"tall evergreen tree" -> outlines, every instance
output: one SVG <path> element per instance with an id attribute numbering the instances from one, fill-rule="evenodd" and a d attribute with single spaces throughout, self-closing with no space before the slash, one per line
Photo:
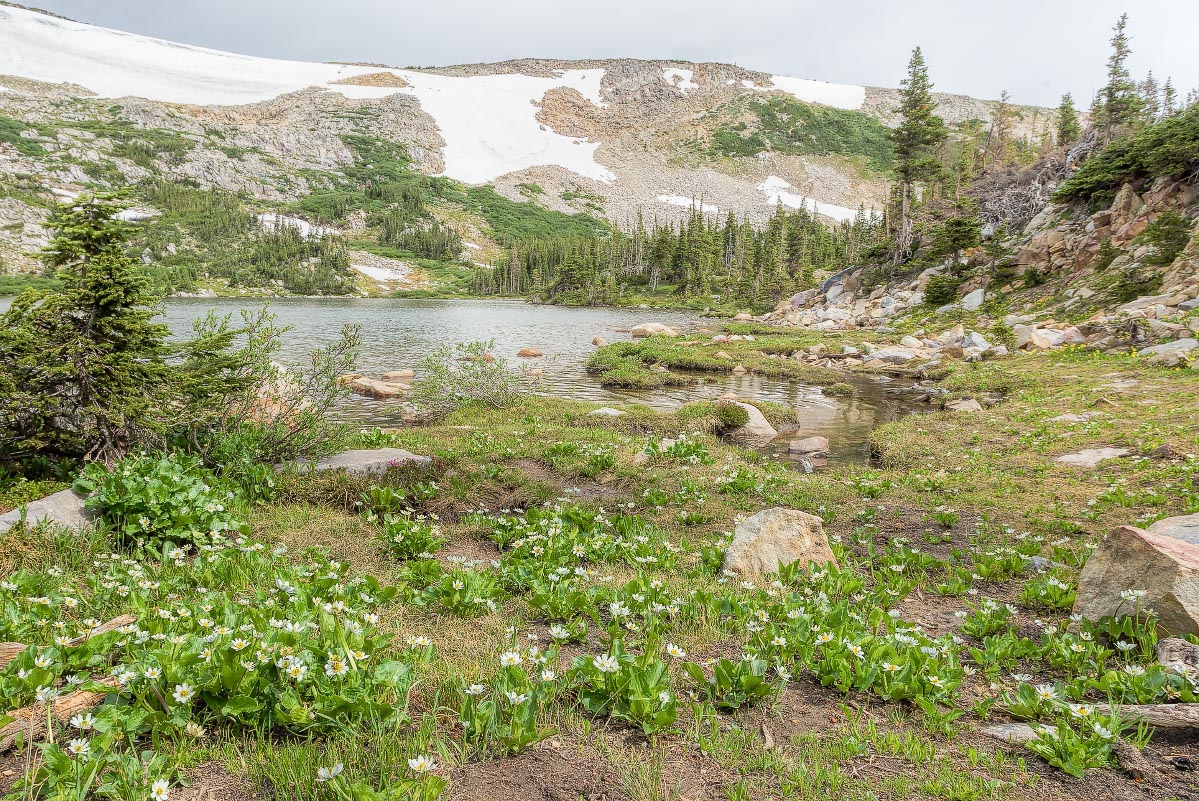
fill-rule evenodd
<path id="1" fill-rule="evenodd" d="M 932 86 L 921 49 L 917 47 L 913 52 L 908 67 L 908 75 L 901 83 L 901 123 L 891 134 L 896 149 L 896 171 L 900 181 L 900 228 L 896 241 L 895 262 L 899 263 L 908 257 L 913 239 L 911 208 L 915 183 L 935 180 L 942 175 L 942 165 L 939 158 L 939 149 L 949 135 L 944 120 L 935 114 L 935 103 L 931 95 Z"/>
<path id="2" fill-rule="evenodd" d="M 1136 84 L 1131 78 L 1126 63 L 1131 52 L 1130 39 L 1126 31 L 1128 17 L 1126 13 L 1121 15 L 1113 31 L 1113 36 L 1111 40 L 1112 51 L 1107 63 L 1107 83 L 1101 91 L 1101 117 L 1104 142 L 1109 142 L 1119 134 L 1120 130 L 1134 122 L 1141 110 L 1141 103 Z"/>
<path id="3" fill-rule="evenodd" d="M 1078 116 L 1071 93 L 1068 92 L 1062 95 L 1057 114 L 1057 145 L 1062 146 L 1072 144 L 1077 141 L 1082 132 L 1078 120 Z"/>
<path id="4" fill-rule="evenodd" d="M 1162 89 L 1162 113 L 1163 117 L 1170 117 L 1177 113 L 1178 109 L 1178 101 L 1177 92 L 1172 82 L 1172 77 L 1167 77 Z"/>
<path id="5" fill-rule="evenodd" d="M 168 326 L 153 320 L 159 311 L 142 271 L 124 252 L 130 228 L 115 216 L 125 205 L 117 194 L 82 197 L 53 215 L 49 224 L 55 236 L 45 253 L 45 260 L 62 281 L 62 290 L 22 293 L 0 320 L 0 452 L 13 459 L 36 454 L 113 461 L 146 437 L 143 428 L 164 420 L 160 410 L 169 407 Z"/>

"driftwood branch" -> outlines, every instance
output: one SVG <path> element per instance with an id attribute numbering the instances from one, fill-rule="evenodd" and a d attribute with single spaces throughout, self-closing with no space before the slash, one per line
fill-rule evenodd
<path id="1" fill-rule="evenodd" d="M 17 710 L 11 714 L 17 719 L 0 729 L 0 753 L 4 753 L 13 747 L 22 736 L 26 743 L 31 743 L 45 735 L 48 713 L 60 724 L 65 723 L 76 714 L 88 711 L 101 703 L 107 693 L 77 690 L 65 694 L 51 701 L 49 711 L 46 704 L 40 702 Z M 115 678 L 107 678 L 99 683 L 112 687 L 119 686 Z"/>
<path id="2" fill-rule="evenodd" d="M 81 644 L 91 638 L 108 633 L 124 626 L 136 622 L 136 617 L 132 615 L 122 615 L 91 630 L 86 634 L 68 641 L 68 647 L 73 647 Z M 4 668 L 20 654 L 27 646 L 26 644 L 11 642 L 2 642 L 0 646 L 0 671 Z"/>

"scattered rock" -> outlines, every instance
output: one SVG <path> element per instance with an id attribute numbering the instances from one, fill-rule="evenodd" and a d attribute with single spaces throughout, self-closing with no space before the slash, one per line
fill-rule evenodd
<path id="1" fill-rule="evenodd" d="M 537 358 L 543 356 L 542 351 L 534 348 L 530 348 L 526 347 L 518 351 L 516 355 L 521 358 Z"/>
<path id="2" fill-rule="evenodd" d="M 1168 637 L 1158 641 L 1155 650 L 1158 663 L 1171 672 L 1187 677 L 1193 684 L 1199 684 L 1199 647 L 1183 639 L 1175 637 Z"/>
<path id="3" fill-rule="evenodd" d="M 816 435 L 797 440 L 790 441 L 788 449 L 790 453 L 799 454 L 816 454 L 829 452 L 829 442 L 827 438 L 823 436 Z"/>
<path id="4" fill-rule="evenodd" d="M 634 338 L 643 338 L 656 335 L 674 336 L 678 336 L 678 330 L 660 323 L 651 322 L 637 325 L 630 329 L 630 335 Z"/>
<path id="5" fill-rule="evenodd" d="M 381 378 L 386 382 L 409 380 L 415 378 L 415 371 L 411 369 L 402 369 L 382 373 Z"/>
<path id="6" fill-rule="evenodd" d="M 947 401 L 944 405 L 944 409 L 948 411 L 961 412 L 980 412 L 984 410 L 978 400 L 971 398 L 966 399 L 955 399 Z"/>
<path id="7" fill-rule="evenodd" d="M 733 401 L 740 407 L 746 411 L 749 416 L 748 422 L 744 425 L 730 431 L 727 437 L 730 442 L 741 446 L 754 448 L 764 446 L 777 437 L 778 433 L 758 408 L 750 404 Z"/>
<path id="8" fill-rule="evenodd" d="M 292 463 L 293 468 L 302 474 L 332 470 L 343 470 L 352 475 L 368 475 L 385 472 L 392 467 L 407 464 L 427 465 L 432 462 L 429 457 L 414 454 L 406 450 L 395 448 L 380 448 L 368 450 L 352 450 L 324 457 L 314 462 L 300 459 Z M 285 466 L 279 465 L 276 469 L 282 471 Z"/>
<path id="9" fill-rule="evenodd" d="M 607 407 L 602 407 L 593 410 L 588 413 L 588 416 L 617 417 L 623 416 L 627 413 L 625 411 Z"/>
<path id="10" fill-rule="evenodd" d="M 1120 526 L 1109 532 L 1086 562 L 1079 576 L 1074 612 L 1090 620 L 1123 614 L 1132 614 L 1136 607 L 1156 612 L 1159 628 L 1173 635 L 1199 634 L 1199 545 L 1130 526 Z M 1142 593 L 1135 599 L 1128 597 L 1128 591 Z"/>
<path id="11" fill-rule="evenodd" d="M 752 321 L 754 316 L 748 313 L 737 313 L 731 320 L 735 322 Z"/>
<path id="12" fill-rule="evenodd" d="M 24 505 L 26 523 L 31 526 L 44 520 L 64 528 L 73 529 L 81 529 L 91 524 L 94 515 L 84 507 L 84 498 L 69 488 Z M 0 532 L 7 531 L 19 522 L 22 516 L 22 508 L 16 508 L 0 516 Z"/>
<path id="13" fill-rule="evenodd" d="M 821 518 L 801 511 L 784 508 L 771 508 L 758 513 L 736 525 L 733 540 L 725 554 L 724 569 L 747 577 L 777 572 L 781 566 L 797 562 L 805 566 L 812 562 L 838 564 L 823 530 Z"/>
<path id="14" fill-rule="evenodd" d="M 971 311 L 978 311 L 981 307 L 985 298 L 985 289 L 979 288 L 964 296 L 961 302 L 961 306 L 964 310 Z"/>
<path id="15" fill-rule="evenodd" d="M 725 360 L 731 360 L 733 357 L 728 353 L 722 350 L 717 352 L 712 356 L 715 358 Z"/>
<path id="16" fill-rule="evenodd" d="M 1056 457 L 1055 461 L 1059 463 L 1077 467 L 1088 468 L 1095 467 L 1103 461 L 1128 455 L 1130 451 L 1126 448 L 1102 447 L 1104 448 L 1088 449 Z"/>

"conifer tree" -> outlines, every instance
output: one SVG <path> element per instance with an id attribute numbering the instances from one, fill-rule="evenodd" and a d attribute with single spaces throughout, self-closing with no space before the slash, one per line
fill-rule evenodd
<path id="1" fill-rule="evenodd" d="M 1131 78 L 1126 63 L 1131 52 L 1130 39 L 1126 31 L 1128 17 L 1126 13 L 1121 15 L 1113 31 L 1113 36 L 1111 40 L 1112 51 L 1107 64 L 1107 83 L 1101 91 L 1101 117 L 1104 142 L 1111 142 L 1123 128 L 1134 122 L 1141 110 L 1141 103 L 1136 84 Z"/>
<path id="2" fill-rule="evenodd" d="M 0 317 L 0 452 L 13 459 L 35 454 L 112 461 L 120 457 L 147 432 L 142 429 L 163 420 L 162 409 L 169 407 L 168 326 L 154 320 L 158 310 L 144 275 L 124 251 L 130 228 L 116 217 L 125 205 L 119 193 L 81 197 L 52 216 L 48 225 L 56 234 L 44 255 L 47 265 L 56 270 L 63 289 L 56 291 L 26 291 Z"/>
<path id="3" fill-rule="evenodd" d="M 1077 113 L 1071 93 L 1067 92 L 1062 95 L 1057 114 L 1057 145 L 1062 146 L 1072 144 L 1077 141 L 1081 133 L 1081 128 L 1078 121 Z"/>
<path id="4" fill-rule="evenodd" d="M 937 153 L 948 135 L 944 120 L 935 114 L 935 105 L 931 92 L 932 86 L 921 50 L 918 46 L 913 52 L 908 67 L 908 75 L 901 83 L 901 124 L 891 133 L 896 149 L 896 171 L 900 180 L 900 230 L 896 241 L 895 262 L 907 259 L 913 239 L 911 208 L 914 186 L 918 182 L 927 182 L 940 177 L 943 169 Z"/>
<path id="5" fill-rule="evenodd" d="M 1159 119 L 1161 115 L 1161 89 L 1151 70 L 1138 85 L 1138 92 L 1142 108 L 1142 114 L 1145 122 L 1151 124 Z"/>
<path id="6" fill-rule="evenodd" d="M 1172 82 L 1172 77 L 1167 77 L 1162 89 L 1162 116 L 1166 118 L 1174 116 L 1178 110 L 1178 101 L 1177 92 Z"/>

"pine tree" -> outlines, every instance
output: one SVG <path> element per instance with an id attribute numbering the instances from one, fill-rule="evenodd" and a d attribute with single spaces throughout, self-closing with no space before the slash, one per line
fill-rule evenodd
<path id="1" fill-rule="evenodd" d="M 1175 115 L 1178 110 L 1178 101 L 1177 92 L 1172 82 L 1172 77 L 1167 77 L 1162 89 L 1162 115 L 1167 118 Z"/>
<path id="2" fill-rule="evenodd" d="M 1081 129 L 1071 93 L 1063 94 L 1058 108 L 1057 123 L 1057 144 L 1061 146 L 1073 144 L 1077 141 L 1081 133 Z"/>
<path id="3" fill-rule="evenodd" d="M 172 368 L 167 364 L 169 328 L 156 321 L 155 299 L 140 269 L 124 252 L 130 227 L 115 217 L 124 206 L 120 194 L 82 197 L 52 216 L 49 225 L 56 235 L 44 254 L 47 265 L 56 270 L 63 287 L 55 291 L 26 291 L 0 319 L 0 450 L 8 459 L 40 455 L 113 461 L 150 436 L 162 433 L 163 410 L 171 408 L 169 391 Z"/>
<path id="4" fill-rule="evenodd" d="M 1147 123 L 1151 124 L 1159 119 L 1161 115 L 1161 89 L 1151 70 L 1138 85 L 1138 93 L 1142 107 L 1143 120 Z"/>
<path id="5" fill-rule="evenodd" d="M 918 46 L 913 52 L 908 67 L 908 76 L 901 83 L 901 123 L 892 133 L 896 154 L 896 171 L 900 180 L 900 229 L 896 244 L 895 261 L 899 263 L 907 258 L 913 239 L 911 208 L 914 183 L 935 180 L 942 175 L 942 167 L 937 151 L 949 136 L 943 119 L 936 115 L 927 68 L 921 50 Z"/>
<path id="6" fill-rule="evenodd" d="M 988 134 L 986 153 L 992 154 L 991 166 L 1002 166 L 1009 160 L 1012 136 L 1016 115 L 1010 103 L 1010 95 L 1006 90 L 1002 90 L 999 99 L 992 112 L 990 128 Z M 984 173 L 986 168 L 986 158 L 984 154 Z"/>
<path id="7" fill-rule="evenodd" d="M 1126 63 L 1131 51 L 1129 40 L 1126 30 L 1128 14 L 1121 15 L 1113 31 L 1113 36 L 1111 40 L 1112 52 L 1107 64 L 1107 83 L 1101 91 L 1101 117 L 1104 142 L 1109 142 L 1117 136 L 1121 129 L 1135 121 L 1141 109 L 1141 102 L 1135 82 L 1131 78 Z"/>

